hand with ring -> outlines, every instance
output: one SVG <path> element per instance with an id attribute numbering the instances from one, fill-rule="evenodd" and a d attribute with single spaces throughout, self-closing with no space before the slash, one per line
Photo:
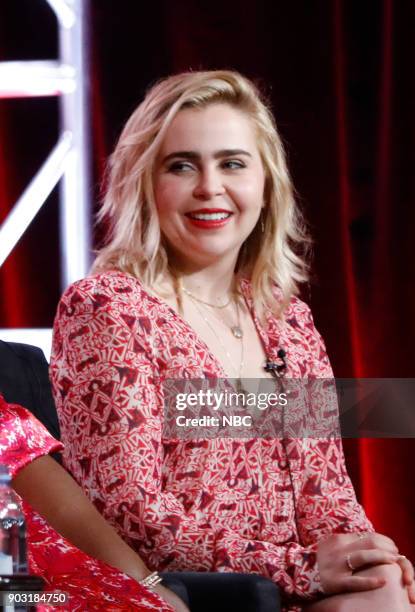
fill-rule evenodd
<path id="1" fill-rule="evenodd" d="M 403 584 L 408 587 L 410 598 L 411 603 L 415 603 L 415 586 L 414 582 L 415 576 L 414 566 L 412 564 L 404 555 L 398 554 L 397 562 L 400 566 L 402 571 Z M 379 534 L 371 534 L 368 532 L 362 532 L 357 535 L 360 540 L 361 541 L 368 537 L 370 538 L 371 535 L 377 536 Z M 346 562 L 348 566 L 351 571 L 355 571 L 356 569 L 353 565 L 350 559 L 350 554 L 348 554 L 346 558 Z M 390 540 L 389 544 L 393 541 Z"/>
<path id="2" fill-rule="evenodd" d="M 317 560 L 323 589 L 325 593 L 330 594 L 345 592 L 372 590 L 383 586 L 385 582 L 384 577 L 366 576 L 359 576 L 358 569 L 385 564 L 397 563 L 401 566 L 405 581 L 410 580 L 413 589 L 413 577 L 410 573 L 408 564 L 403 561 L 393 541 L 389 538 L 380 534 L 372 533 L 361 533 L 358 538 L 355 534 L 333 534 L 319 543 L 317 554 Z M 410 584 L 405 582 L 408 587 L 408 592 L 411 600 Z"/>

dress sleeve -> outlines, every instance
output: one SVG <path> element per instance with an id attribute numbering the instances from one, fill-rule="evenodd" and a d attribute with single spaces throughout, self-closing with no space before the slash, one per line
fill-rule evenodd
<path id="1" fill-rule="evenodd" d="M 332 533 L 366 532 L 373 531 L 373 527 L 356 498 L 355 492 L 346 468 L 340 432 L 339 428 L 334 437 L 303 437 L 302 447 L 299 484 L 297 489 L 298 507 L 298 520 L 301 539 L 304 544 L 310 544 Z M 334 389 L 334 377 L 323 340 L 315 327 L 310 309 L 303 303 L 304 310 L 298 318 L 308 345 L 311 349 L 309 378 L 316 380 L 316 388 L 321 390 L 324 379 L 328 379 L 328 389 Z M 333 418 L 333 413 L 338 424 L 338 409 L 336 396 L 331 393 L 322 393 L 323 401 L 331 410 L 331 416 L 327 417 L 321 406 L 316 405 L 314 409 L 315 431 L 319 426 L 317 421 L 322 422 L 325 418 Z"/>
<path id="2" fill-rule="evenodd" d="M 306 546 L 295 542 L 279 545 L 263 540 L 248 540 L 225 529 L 217 541 L 215 570 L 224 572 L 228 571 L 246 573 L 255 573 L 268 577 L 284 591 L 284 595 L 291 599 L 310 600 L 322 594 L 321 580 L 317 565 L 316 555 L 317 543 Z"/>
<path id="3" fill-rule="evenodd" d="M 42 424 L 26 409 L 16 404 L 7 404 L 0 395 L 0 464 L 6 465 L 13 479 L 19 471 L 35 459 L 39 457 L 53 452 L 62 450 L 62 444 L 53 438 Z"/>
<path id="4" fill-rule="evenodd" d="M 63 459 L 66 466 L 100 511 L 130 545 L 135 548 L 151 568 L 176 567 L 185 561 L 197 571 L 211 569 L 214 549 L 214 533 L 203 515 L 196 517 L 186 512 L 180 500 L 162 487 L 164 455 L 162 440 L 163 404 L 162 388 L 158 375 L 160 368 L 154 355 L 152 329 L 157 320 L 156 311 L 153 318 L 143 307 L 137 282 L 124 275 L 120 283 L 115 277 L 90 277 L 74 285 L 62 297 L 55 322 L 51 367 L 51 376 L 65 448 Z"/>

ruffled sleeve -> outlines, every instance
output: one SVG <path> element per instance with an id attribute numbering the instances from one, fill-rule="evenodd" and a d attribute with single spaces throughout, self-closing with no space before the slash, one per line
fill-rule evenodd
<path id="1" fill-rule="evenodd" d="M 37 458 L 63 449 L 63 445 L 52 437 L 41 423 L 27 410 L 19 405 L 6 403 L 3 397 L 0 394 L 0 463 L 7 466 L 12 477 L 15 477 L 20 470 Z"/>

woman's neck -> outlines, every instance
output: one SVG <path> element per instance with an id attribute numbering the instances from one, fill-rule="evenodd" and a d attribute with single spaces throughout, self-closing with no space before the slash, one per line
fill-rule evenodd
<path id="1" fill-rule="evenodd" d="M 183 289 L 189 292 L 201 300 L 213 303 L 226 301 L 226 299 L 234 290 L 234 275 L 235 261 L 229 262 L 222 260 L 203 267 L 198 267 L 188 264 L 175 271 L 175 275 L 179 280 Z"/>

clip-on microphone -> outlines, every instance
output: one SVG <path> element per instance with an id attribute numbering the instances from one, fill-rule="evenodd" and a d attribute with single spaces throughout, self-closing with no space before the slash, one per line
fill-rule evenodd
<path id="1" fill-rule="evenodd" d="M 267 358 L 264 368 L 265 371 L 270 373 L 277 377 L 282 376 L 287 368 L 286 357 L 286 351 L 280 347 L 277 354 L 279 361 L 275 363 Z"/>

